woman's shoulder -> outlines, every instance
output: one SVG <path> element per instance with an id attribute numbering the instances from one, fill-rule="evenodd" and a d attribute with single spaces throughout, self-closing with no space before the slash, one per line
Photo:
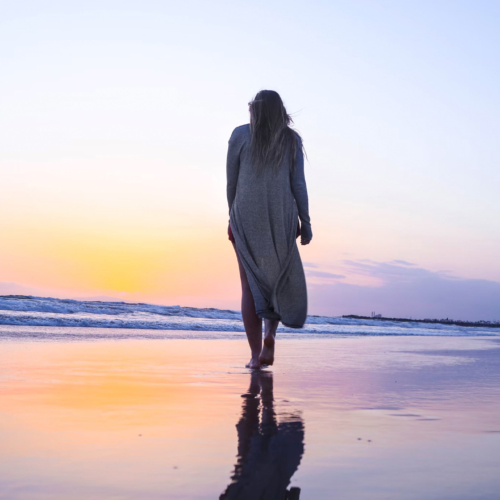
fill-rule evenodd
<path id="1" fill-rule="evenodd" d="M 296 131 L 292 129 L 293 135 L 294 135 L 300 149 L 301 148 L 303 147 L 303 141 L 301 135 Z"/>
<path id="2" fill-rule="evenodd" d="M 234 129 L 231 135 L 230 140 L 244 140 L 245 138 L 250 137 L 250 126 L 249 124 L 245 124 L 237 127 Z"/>

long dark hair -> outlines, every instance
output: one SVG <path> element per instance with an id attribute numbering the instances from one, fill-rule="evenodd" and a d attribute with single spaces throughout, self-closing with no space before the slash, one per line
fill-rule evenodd
<path id="1" fill-rule="evenodd" d="M 261 90 L 249 104 L 251 119 L 250 123 L 252 135 L 250 151 L 255 170 L 259 173 L 268 168 L 279 169 L 289 153 L 291 156 L 292 170 L 295 165 L 300 135 L 289 126 L 294 122 L 287 112 L 280 96 L 277 92 L 269 90 Z"/>

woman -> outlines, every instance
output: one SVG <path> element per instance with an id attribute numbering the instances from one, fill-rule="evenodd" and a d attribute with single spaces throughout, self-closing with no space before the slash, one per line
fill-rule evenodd
<path id="1" fill-rule="evenodd" d="M 303 327 L 307 314 L 307 297 L 305 277 L 295 238 L 300 234 L 302 244 L 307 245 L 313 239 L 308 209 L 308 199 L 304 171 L 304 159 L 300 135 L 289 127 L 293 120 L 287 113 L 279 94 L 273 91 L 263 90 L 249 103 L 250 123 L 236 128 L 233 132 L 229 141 L 227 161 L 227 195 L 230 215 L 229 236 L 236 250 L 242 287 L 242 316 L 251 352 L 251 361 L 245 366 L 254 369 L 273 364 L 276 331 L 280 320 L 286 327 L 297 328 Z M 264 347 L 262 345 L 262 318 L 265 323 Z"/>

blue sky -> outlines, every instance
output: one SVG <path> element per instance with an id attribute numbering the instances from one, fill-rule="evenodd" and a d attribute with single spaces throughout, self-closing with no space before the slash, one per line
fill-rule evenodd
<path id="1" fill-rule="evenodd" d="M 0 281 L 60 295 L 116 295 L 160 302 L 236 307 L 237 275 L 234 258 L 224 239 L 227 216 L 224 163 L 228 137 L 234 127 L 248 121 L 246 103 L 262 87 L 279 91 L 303 136 L 310 163 L 306 164 L 315 241 L 301 252 L 305 261 L 315 264 L 315 272 L 341 276 L 326 283 L 319 275 L 310 276 L 310 311 L 335 314 L 375 310 L 371 302 L 388 314 L 438 314 L 425 298 L 437 286 L 433 280 L 407 286 L 420 292 L 408 303 L 396 305 L 387 288 L 394 278 L 386 266 L 395 261 L 406 261 L 434 276 L 452 276 L 460 281 L 460 291 L 444 290 L 439 315 L 454 317 L 464 314 L 463 289 L 483 298 L 466 315 L 499 320 L 500 300 L 490 288 L 500 281 L 499 123 L 500 119 L 498 2 L 258 2 L 124 2 L 20 2 L 3 5 L 0 21 L 0 105 L 0 165 L 3 180 L 0 190 Z M 364 305 L 363 292 L 340 300 L 334 291 L 346 286 L 361 287 L 371 298 Z M 378 263 L 377 272 L 365 273 L 345 262 L 366 262 Z M 102 280 L 112 254 L 117 255 L 115 271 Z M 127 279 L 127 273 L 148 277 Z M 167 260 L 159 256 L 173 249 Z"/>

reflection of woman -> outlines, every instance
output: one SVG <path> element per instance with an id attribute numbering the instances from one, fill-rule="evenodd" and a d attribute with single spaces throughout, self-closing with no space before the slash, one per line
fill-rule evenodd
<path id="1" fill-rule="evenodd" d="M 292 122 L 278 93 L 264 89 L 249 103 L 250 123 L 236 128 L 233 132 L 229 141 L 227 161 L 227 195 L 230 213 L 229 238 L 234 244 L 238 259 L 242 289 L 242 316 L 252 355 L 248 368 L 259 368 L 262 364 L 273 365 L 275 337 L 279 321 L 292 328 L 302 328 L 307 317 L 307 298 L 304 272 L 295 239 L 300 233 L 302 245 L 306 245 L 313 239 L 308 209 L 308 197 L 304 174 L 304 161 L 301 137 L 289 127 Z M 265 319 L 265 339 L 262 347 L 262 319 Z M 302 223 L 298 228 L 298 218 Z"/>
<path id="2" fill-rule="evenodd" d="M 301 417 L 296 414 L 288 414 L 278 423 L 274 409 L 272 373 L 254 371 L 251 376 L 251 382 L 248 394 L 244 395 L 241 418 L 237 425 L 238 437 L 238 455 L 231 483 L 220 497 L 221 500 L 299 500 L 300 488 L 287 489 L 292 476 L 299 466 L 304 450 L 304 427 Z M 260 392 L 261 398 L 257 398 Z"/>

